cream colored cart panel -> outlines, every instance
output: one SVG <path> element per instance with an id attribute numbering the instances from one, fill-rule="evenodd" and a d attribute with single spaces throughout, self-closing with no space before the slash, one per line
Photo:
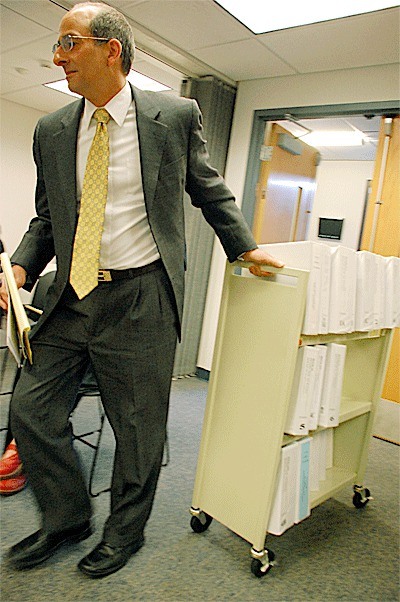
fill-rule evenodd
<path id="1" fill-rule="evenodd" d="M 204 425 L 193 498 L 193 507 L 201 509 L 251 543 L 258 550 L 263 549 L 274 491 L 274 483 L 279 463 L 284 425 L 299 342 L 298 338 L 304 314 L 308 272 L 286 268 L 272 271 L 279 272 L 279 276 L 260 278 L 252 277 L 247 269 L 237 269 L 243 263 L 237 262 L 226 267 L 217 336 L 211 373 Z"/>

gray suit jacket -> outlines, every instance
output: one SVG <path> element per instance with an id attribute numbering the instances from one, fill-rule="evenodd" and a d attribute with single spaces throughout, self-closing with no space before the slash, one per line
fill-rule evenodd
<path id="1" fill-rule="evenodd" d="M 252 234 L 223 179 L 210 165 L 202 128 L 200 111 L 195 101 L 151 92 L 144 92 L 131 87 L 136 106 L 144 195 L 150 226 L 174 292 L 179 323 L 182 317 L 186 245 L 185 241 L 183 199 L 185 189 L 189 193 L 193 205 L 201 209 L 205 218 L 217 234 L 230 261 L 234 260 L 242 253 L 256 247 Z M 76 190 L 76 146 L 79 124 L 84 105 L 84 100 L 79 100 L 55 112 L 40 119 L 35 130 L 33 151 L 37 169 L 36 202 L 36 217 L 32 219 L 29 228 L 11 259 L 26 269 L 29 278 L 24 288 L 31 289 L 43 268 L 57 255 L 57 275 L 48 297 L 45 312 L 38 322 L 35 335 L 53 310 L 68 282 L 72 250 L 78 214 L 78 202 Z"/>

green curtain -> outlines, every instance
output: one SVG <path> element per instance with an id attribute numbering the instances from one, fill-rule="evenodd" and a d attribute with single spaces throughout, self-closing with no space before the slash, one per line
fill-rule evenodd
<path id="1" fill-rule="evenodd" d="M 186 275 L 186 290 L 182 329 L 182 341 L 177 346 L 174 369 L 174 377 L 190 375 L 196 373 L 196 365 L 202 325 L 215 234 L 211 228 L 205 221 L 200 211 L 191 205 L 189 197 L 185 197 L 185 222 L 187 242 L 187 253 L 188 263 Z M 236 90 L 228 85 L 212 76 L 207 76 L 197 79 L 184 80 L 182 91 L 182 96 L 193 98 L 197 101 L 202 112 L 205 135 L 212 165 L 223 175 L 225 168 L 235 100 Z"/>

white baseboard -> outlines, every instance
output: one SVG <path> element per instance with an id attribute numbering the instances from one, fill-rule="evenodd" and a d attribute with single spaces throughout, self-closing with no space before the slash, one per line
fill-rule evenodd
<path id="1" fill-rule="evenodd" d="M 389 400 L 381 399 L 377 409 L 373 430 L 373 435 L 380 438 L 400 445 L 400 404 Z"/>

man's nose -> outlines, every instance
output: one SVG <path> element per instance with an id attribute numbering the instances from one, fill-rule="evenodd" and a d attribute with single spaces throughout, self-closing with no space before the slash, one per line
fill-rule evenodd
<path id="1" fill-rule="evenodd" d="M 57 66 L 61 66 L 66 63 L 65 54 L 61 46 L 58 46 L 53 56 L 53 63 Z"/>

